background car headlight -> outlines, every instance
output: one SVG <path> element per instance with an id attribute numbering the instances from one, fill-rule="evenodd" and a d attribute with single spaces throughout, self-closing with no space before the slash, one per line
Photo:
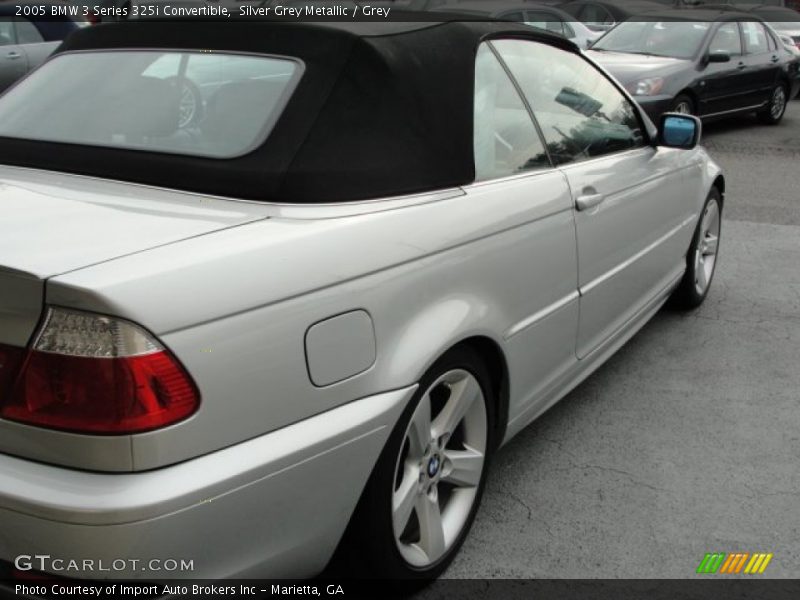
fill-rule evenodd
<path id="1" fill-rule="evenodd" d="M 639 80 L 626 86 L 626 89 L 632 94 L 638 96 L 649 96 L 657 94 L 663 88 L 664 79 L 659 77 L 652 77 Z"/>

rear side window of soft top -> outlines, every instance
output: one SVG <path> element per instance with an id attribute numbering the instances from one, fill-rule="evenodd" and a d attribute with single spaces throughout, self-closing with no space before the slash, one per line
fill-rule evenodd
<path id="1" fill-rule="evenodd" d="M 0 136 L 32 140 L 219 158 L 233 158 L 250 152 L 265 141 L 292 94 L 302 74 L 303 62 L 287 57 L 210 52 L 121 50 L 67 53 L 57 56 L 0 98 Z"/>

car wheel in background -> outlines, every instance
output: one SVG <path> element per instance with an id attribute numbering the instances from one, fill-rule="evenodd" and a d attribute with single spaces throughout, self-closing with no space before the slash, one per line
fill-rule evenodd
<path id="1" fill-rule="evenodd" d="M 495 421 L 492 387 L 485 367 L 477 354 L 468 347 L 457 347 L 438 360 L 421 379 L 416 394 L 393 431 L 374 469 L 339 550 L 348 556 L 340 566 L 352 577 L 428 580 L 439 576 L 453 559 L 470 528 L 480 503 L 491 453 L 495 443 L 493 432 Z"/>
<path id="2" fill-rule="evenodd" d="M 691 309 L 700 305 L 704 300 L 708 292 L 715 270 L 718 256 L 721 228 L 721 196 L 719 191 L 716 187 L 712 187 L 705 204 L 686 257 L 687 268 L 683 278 L 673 294 L 671 299 L 673 306 L 684 309 Z"/>
<path id="3" fill-rule="evenodd" d="M 758 113 L 759 120 L 767 124 L 776 124 L 780 122 L 785 112 L 788 99 L 788 94 L 785 84 L 779 83 L 773 90 L 768 104 L 765 109 Z"/>
<path id="4" fill-rule="evenodd" d="M 679 94 L 673 101 L 669 112 L 674 112 L 684 114 L 688 114 L 692 115 L 696 114 L 696 110 L 693 99 L 685 94 Z"/>
<path id="5" fill-rule="evenodd" d="M 180 83 L 179 118 L 178 128 L 182 129 L 193 125 L 200 121 L 202 117 L 204 108 L 201 92 L 194 83 L 184 78 Z M 169 80 L 177 84 L 178 77 L 173 77 Z"/>

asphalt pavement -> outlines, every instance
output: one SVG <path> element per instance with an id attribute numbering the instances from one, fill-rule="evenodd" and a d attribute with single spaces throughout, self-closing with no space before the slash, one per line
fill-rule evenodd
<path id="1" fill-rule="evenodd" d="M 725 171 L 727 182 L 720 260 L 710 294 L 703 306 L 688 315 L 664 310 L 590 378 L 498 452 L 491 470 L 484 500 L 471 533 L 445 578 L 692 578 L 706 552 L 767 552 L 775 554 L 763 577 L 797 578 L 800 571 L 800 160 L 800 100 L 794 100 L 780 126 L 763 126 L 755 118 L 743 117 L 705 126 L 703 142 Z"/>

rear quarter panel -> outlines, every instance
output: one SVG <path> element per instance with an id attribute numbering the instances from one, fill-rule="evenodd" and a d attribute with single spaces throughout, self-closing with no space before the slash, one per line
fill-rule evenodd
<path id="1" fill-rule="evenodd" d="M 144 325 L 161 338 L 194 376 L 202 393 L 202 406 L 194 416 L 169 428 L 132 437 L 133 470 L 148 469 L 187 459 L 270 431 L 362 397 L 412 384 L 441 353 L 462 339 L 480 334 L 507 350 L 504 334 L 511 326 L 574 290 L 576 279 L 574 227 L 571 218 L 571 202 L 563 175 L 550 170 L 504 186 L 500 194 L 494 186 L 478 186 L 449 198 L 418 202 L 396 210 L 381 210 L 334 218 L 320 218 L 326 210 L 313 207 L 277 209 L 273 218 L 144 252 L 57 277 L 48 285 L 46 302 L 123 316 Z M 325 387 L 317 387 L 308 378 L 303 338 L 312 323 L 355 309 L 367 311 L 374 322 L 378 360 L 364 373 Z M 525 358 L 517 357 L 510 387 L 516 391 L 537 367 L 547 371 L 553 346 L 535 344 L 535 329 L 526 332 Z M 575 330 L 560 331 L 571 351 Z M 551 226 L 560 228 L 562 235 L 548 233 Z"/>

